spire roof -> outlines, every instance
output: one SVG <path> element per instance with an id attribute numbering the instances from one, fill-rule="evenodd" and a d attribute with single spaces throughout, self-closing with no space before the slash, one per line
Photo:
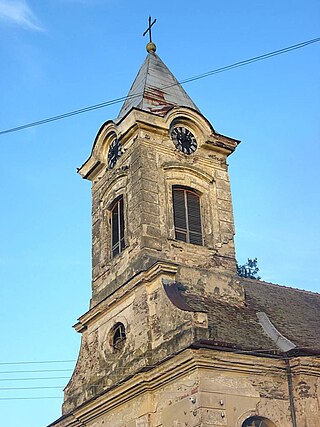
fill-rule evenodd
<path id="1" fill-rule="evenodd" d="M 199 110 L 171 72 L 155 52 L 155 46 L 152 42 L 147 45 L 148 54 L 135 79 L 128 94 L 127 98 L 122 107 L 117 120 L 122 119 L 133 107 L 162 116 L 165 115 L 168 110 L 174 106 L 181 106 L 190 107 L 198 111 Z"/>

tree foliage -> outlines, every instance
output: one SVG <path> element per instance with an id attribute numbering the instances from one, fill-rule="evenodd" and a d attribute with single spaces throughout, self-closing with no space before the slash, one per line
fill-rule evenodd
<path id="1" fill-rule="evenodd" d="M 257 258 L 252 259 L 248 258 L 247 262 L 245 264 L 241 265 L 240 266 L 237 262 L 237 273 L 239 277 L 241 277 L 259 280 L 262 278 L 256 274 L 259 272 L 259 271 Z"/>

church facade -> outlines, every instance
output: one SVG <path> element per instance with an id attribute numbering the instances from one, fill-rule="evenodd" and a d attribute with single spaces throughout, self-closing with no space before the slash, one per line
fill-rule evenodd
<path id="1" fill-rule="evenodd" d="M 82 335 L 80 354 L 73 374 L 65 389 L 62 416 L 49 426 L 68 427 L 318 427 L 320 398 L 320 345 L 319 328 L 320 295 L 237 276 L 234 243 L 234 225 L 227 160 L 240 142 L 216 132 L 156 53 L 154 43 L 148 43 L 147 56 L 133 84 L 117 119 L 103 124 L 96 137 L 90 157 L 79 170 L 82 177 L 92 182 L 92 294 L 89 311 L 80 317 L 74 329 Z"/>

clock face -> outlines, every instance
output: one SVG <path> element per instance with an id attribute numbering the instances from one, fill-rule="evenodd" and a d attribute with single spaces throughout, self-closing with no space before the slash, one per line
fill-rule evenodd
<path id="1" fill-rule="evenodd" d="M 121 145 L 118 139 L 116 137 L 111 143 L 109 148 L 108 157 L 108 165 L 109 169 L 111 169 L 115 166 L 117 159 L 121 156 L 122 152 L 121 149 Z"/>
<path id="2" fill-rule="evenodd" d="M 193 134 L 187 129 L 183 127 L 175 127 L 171 132 L 171 137 L 177 149 L 185 154 L 189 155 L 195 152 L 197 148 L 197 143 L 195 138 Z"/>

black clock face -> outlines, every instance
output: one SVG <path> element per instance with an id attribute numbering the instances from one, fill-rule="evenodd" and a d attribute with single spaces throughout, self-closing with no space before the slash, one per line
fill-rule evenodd
<path id="1" fill-rule="evenodd" d="M 117 159 L 121 156 L 122 152 L 121 149 L 121 145 L 118 139 L 114 139 L 110 145 L 110 146 L 108 154 L 108 165 L 109 169 L 111 169 L 115 166 Z"/>
<path id="2" fill-rule="evenodd" d="M 185 154 L 189 155 L 195 152 L 197 148 L 197 143 L 195 138 L 193 134 L 187 129 L 183 127 L 175 127 L 171 132 L 171 137 L 177 149 Z"/>

